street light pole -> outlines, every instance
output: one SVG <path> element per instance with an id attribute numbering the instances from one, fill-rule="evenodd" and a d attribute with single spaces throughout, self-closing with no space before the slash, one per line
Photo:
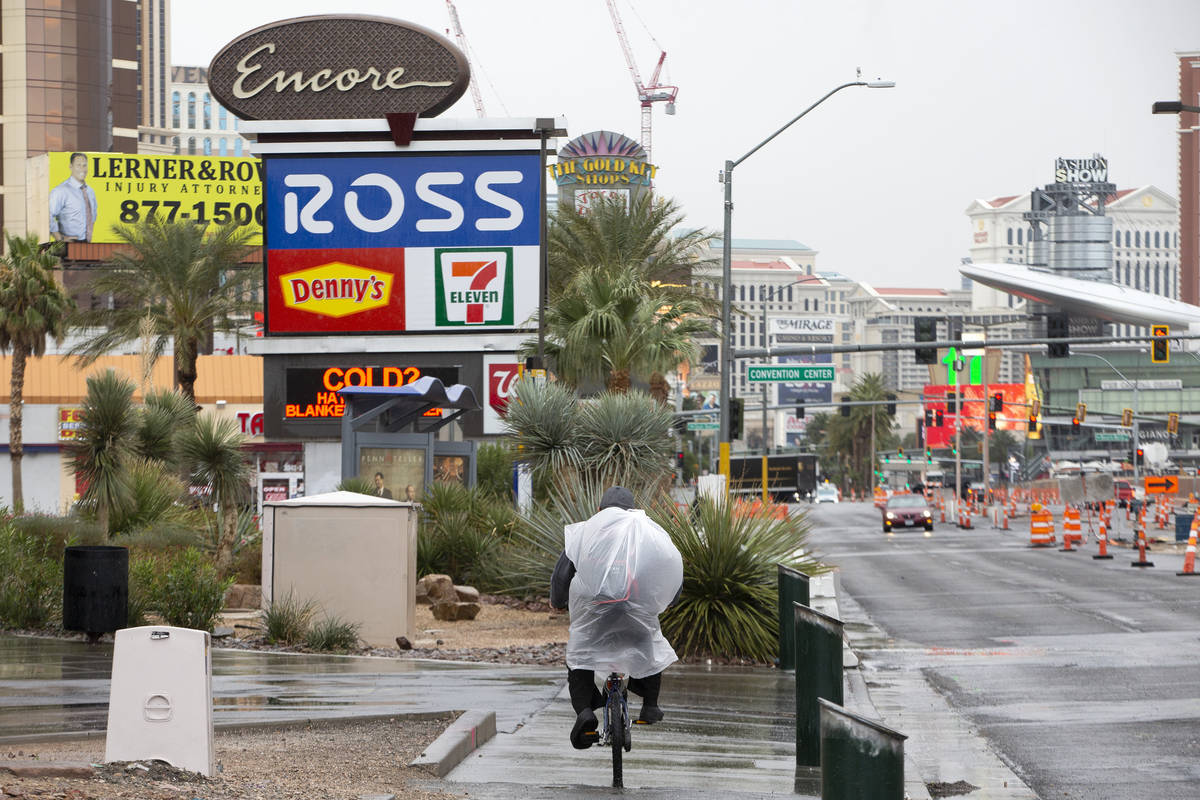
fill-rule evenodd
<path id="1" fill-rule="evenodd" d="M 893 88 L 896 83 L 889 81 L 856 81 L 844 83 L 832 89 L 738 159 L 726 161 L 720 178 L 724 185 L 724 210 L 722 250 L 722 302 L 721 343 L 719 460 L 720 470 L 725 479 L 725 486 L 728 491 L 730 476 L 729 460 L 731 436 L 730 385 L 734 363 L 732 352 L 732 338 L 730 329 L 732 278 L 731 274 L 732 198 L 732 184 L 733 170 L 740 164 L 835 93 L 853 86 L 865 86 L 869 88 Z"/>
<path id="2" fill-rule="evenodd" d="M 1138 383 L 1130 380 L 1106 358 L 1096 353 L 1077 351 L 1073 354 L 1097 358 L 1102 361 L 1114 371 L 1123 380 L 1133 389 L 1133 435 L 1132 456 L 1134 484 L 1139 481 L 1139 466 L 1137 458 L 1137 451 L 1140 443 L 1139 434 L 1138 405 Z"/>

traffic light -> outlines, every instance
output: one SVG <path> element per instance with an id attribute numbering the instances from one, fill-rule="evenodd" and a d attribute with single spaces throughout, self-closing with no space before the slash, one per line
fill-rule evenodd
<path id="1" fill-rule="evenodd" d="M 886 413 L 890 416 L 895 416 L 896 412 L 896 396 L 892 394 L 887 394 L 886 399 L 888 402 L 886 406 Z"/>
<path id="2" fill-rule="evenodd" d="M 731 439 L 742 439 L 744 418 L 744 398 L 730 398 L 730 435 Z"/>
<path id="3" fill-rule="evenodd" d="M 1144 456 L 1144 448 L 1137 448 L 1135 452 L 1135 463 L 1139 465 L 1143 464 Z"/>
<path id="4" fill-rule="evenodd" d="M 1047 337 L 1051 339 L 1062 339 L 1069 338 L 1069 320 L 1066 314 L 1059 313 L 1047 316 Z M 1053 358 L 1062 358 L 1069 357 L 1069 343 L 1050 343 L 1048 347 L 1048 357 Z"/>
<path id="5" fill-rule="evenodd" d="M 927 342 L 933 342 L 937 340 L 937 318 L 919 317 L 914 320 L 914 341 L 918 343 Z M 936 347 L 916 347 L 914 351 L 914 360 L 916 364 L 934 364 L 938 363 Z"/>
<path id="6" fill-rule="evenodd" d="M 798 419 L 805 419 L 805 405 L 802 403 L 796 406 L 795 411 L 795 417 Z"/>
<path id="7" fill-rule="evenodd" d="M 1128 428 L 1132 426 L 1133 412 L 1131 408 L 1125 408 L 1122 412 L 1121 425 Z"/>
<path id="8" fill-rule="evenodd" d="M 1072 426 L 1072 432 L 1076 434 L 1080 432 L 1080 421 L 1078 417 L 1074 417 L 1071 422 Z"/>
<path id="9" fill-rule="evenodd" d="M 926 408 L 924 412 L 924 423 L 926 427 L 931 427 L 934 423 L 934 410 Z"/>
<path id="10" fill-rule="evenodd" d="M 944 411 L 940 409 L 936 409 L 934 413 L 934 422 L 937 427 L 944 427 Z"/>
<path id="11" fill-rule="evenodd" d="M 957 413 L 958 409 L 958 402 L 956 394 L 947 395 L 947 410 L 951 413 Z"/>
<path id="12" fill-rule="evenodd" d="M 1169 326 L 1165 325 L 1154 325 L 1151 330 L 1153 338 L 1151 346 L 1152 363 L 1168 363 L 1170 358 L 1169 349 L 1169 340 L 1166 338 L 1169 333 Z"/>
<path id="13" fill-rule="evenodd" d="M 1168 414 L 1167 419 L 1166 429 L 1169 434 L 1174 435 L 1178 433 L 1179 415 L 1178 413 L 1173 412 Z"/>
<path id="14" fill-rule="evenodd" d="M 994 411 L 989 411 L 987 417 L 988 424 L 988 428 L 991 432 L 997 429 L 997 413 Z"/>
<path id="15" fill-rule="evenodd" d="M 675 461 L 676 470 L 681 474 L 684 472 L 685 455 L 683 451 L 677 451 Z"/>
<path id="16" fill-rule="evenodd" d="M 1078 402 L 1077 407 L 1076 417 L 1081 423 L 1086 420 L 1087 408 L 1086 403 L 1082 402 Z"/>
<path id="17" fill-rule="evenodd" d="M 851 408 L 848 403 L 849 402 L 847 397 L 843 397 L 841 400 L 840 413 L 842 417 L 849 417 L 851 414 Z"/>
<path id="18" fill-rule="evenodd" d="M 998 412 L 1003 410 L 1003 393 L 997 393 L 991 396 L 991 411 Z"/>

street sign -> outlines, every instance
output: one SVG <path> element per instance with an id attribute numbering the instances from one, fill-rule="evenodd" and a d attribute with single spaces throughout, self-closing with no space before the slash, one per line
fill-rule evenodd
<path id="1" fill-rule="evenodd" d="M 693 421 L 687 423 L 687 430 L 692 431 L 715 431 L 720 429 L 720 422 Z"/>
<path id="2" fill-rule="evenodd" d="M 749 382 L 834 382 L 835 368 L 831 365 L 750 365 L 747 369 L 747 378 Z"/>
<path id="3" fill-rule="evenodd" d="M 1178 494 L 1178 478 L 1174 476 L 1160 476 L 1152 477 L 1148 476 L 1144 478 L 1145 494 Z"/>
<path id="4" fill-rule="evenodd" d="M 1127 442 L 1130 438 L 1130 433 L 1123 431 L 1115 431 L 1111 432 L 1097 432 L 1092 435 L 1096 442 Z"/>

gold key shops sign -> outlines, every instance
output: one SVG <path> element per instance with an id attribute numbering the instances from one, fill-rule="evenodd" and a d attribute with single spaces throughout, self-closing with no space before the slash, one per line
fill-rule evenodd
<path id="1" fill-rule="evenodd" d="M 640 144 L 621 134 L 608 131 L 594 131 L 574 139 L 559 151 L 557 163 L 548 166 L 549 176 L 558 184 L 559 204 L 575 208 L 579 213 L 585 213 L 600 202 L 606 200 L 619 202 L 627 208 L 645 191 L 650 188 L 658 167 L 647 162 L 647 154 Z"/>

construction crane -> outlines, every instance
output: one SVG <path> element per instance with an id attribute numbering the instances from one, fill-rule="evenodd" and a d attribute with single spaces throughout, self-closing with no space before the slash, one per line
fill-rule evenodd
<path id="1" fill-rule="evenodd" d="M 678 86 L 659 84 L 660 77 L 667 55 L 665 50 L 661 52 L 648 85 L 643 83 L 632 52 L 615 0 L 606 0 L 610 15 L 629 70 L 632 75 L 641 109 L 641 144 L 646 153 L 647 160 L 650 160 L 652 131 L 652 104 L 656 102 L 666 102 L 665 111 L 669 116 L 675 114 L 675 101 L 678 91 Z"/>
<path id="2" fill-rule="evenodd" d="M 485 111 L 475 69 L 471 62 L 466 40 L 454 3 L 450 0 L 446 0 L 450 19 L 457 43 L 467 61 L 471 73 L 470 88 L 477 115 L 481 118 L 485 117 Z"/>

